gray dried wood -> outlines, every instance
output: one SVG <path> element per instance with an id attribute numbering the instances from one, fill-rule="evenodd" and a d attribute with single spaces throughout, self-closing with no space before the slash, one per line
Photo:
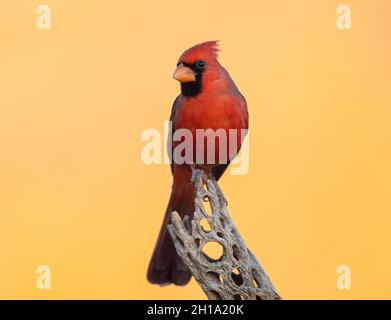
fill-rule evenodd
<path id="1" fill-rule="evenodd" d="M 193 178 L 195 182 L 195 212 L 193 218 L 190 222 L 187 216 L 182 220 L 177 212 L 172 212 L 171 223 L 167 226 L 177 251 L 207 296 L 211 300 L 276 300 L 280 298 L 266 273 L 255 257 L 246 246 L 236 227 L 232 221 L 226 207 L 225 199 L 216 181 L 212 178 L 206 178 L 201 170 L 193 170 Z M 203 247 L 210 242 L 219 243 L 223 249 L 223 255 L 217 259 L 212 259 L 203 251 Z M 212 212 L 205 209 L 208 201 Z M 205 185 L 202 181 L 206 181 Z"/>

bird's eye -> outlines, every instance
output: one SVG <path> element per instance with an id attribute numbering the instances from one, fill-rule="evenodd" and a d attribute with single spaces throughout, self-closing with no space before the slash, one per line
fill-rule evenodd
<path id="1" fill-rule="evenodd" d="M 206 64 L 204 61 L 200 60 L 196 62 L 196 67 L 199 69 L 204 69 L 204 68 Z"/>

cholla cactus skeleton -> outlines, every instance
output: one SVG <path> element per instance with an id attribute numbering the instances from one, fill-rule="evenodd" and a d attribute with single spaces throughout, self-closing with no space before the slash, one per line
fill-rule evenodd
<path id="1" fill-rule="evenodd" d="M 206 178 L 206 185 L 202 183 L 204 176 L 203 171 L 194 169 L 193 174 L 195 185 L 195 212 L 190 224 L 187 216 L 182 220 L 177 212 L 172 212 L 171 223 L 168 228 L 176 249 L 178 253 L 210 300 L 273 300 L 280 299 L 267 275 L 252 253 L 248 250 L 243 240 L 231 219 L 227 210 L 223 195 L 216 181 L 212 178 Z M 223 255 L 215 261 L 203 252 L 203 247 L 210 242 L 219 243 L 223 248 Z M 212 214 L 210 215 L 205 208 L 205 202 L 210 202 Z M 205 229 L 201 224 L 201 220 L 207 221 L 209 227 Z"/>

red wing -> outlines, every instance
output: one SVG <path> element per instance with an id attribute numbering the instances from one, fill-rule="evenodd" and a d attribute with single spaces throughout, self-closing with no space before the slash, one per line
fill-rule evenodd
<path id="1" fill-rule="evenodd" d="M 172 107 L 170 118 L 169 120 L 171 125 L 170 128 L 168 136 L 167 150 L 169 158 L 171 162 L 171 171 L 173 174 L 173 149 L 172 144 L 173 134 L 175 131 L 175 118 L 177 110 L 179 106 L 178 99 L 179 101 L 179 95 L 175 100 Z"/>

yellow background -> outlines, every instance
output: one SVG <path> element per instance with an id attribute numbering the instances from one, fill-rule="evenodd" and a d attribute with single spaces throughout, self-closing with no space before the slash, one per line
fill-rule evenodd
<path id="1" fill-rule="evenodd" d="M 391 200 L 391 89 L 391 0 L 211 1 L 46 1 L 52 7 L 52 31 L 39 31 L 35 26 L 39 1 L 7 1 L 0 5 L 0 298 L 154 298 L 181 299 L 206 298 L 194 280 L 186 287 L 157 287 L 146 283 L 146 269 L 168 199 L 171 185 L 170 168 L 166 165 L 144 165 L 140 159 L 142 129 L 163 127 L 163 121 L 168 119 L 172 102 L 179 90 L 178 85 L 171 77 L 177 59 L 184 49 L 206 40 L 221 40 L 221 61 L 229 71 L 248 101 L 251 127 L 250 172 L 244 176 L 224 176 L 221 185 L 229 201 L 229 211 L 247 243 L 266 269 L 283 298 L 391 298 Z M 339 31 L 336 26 L 336 7 L 343 2 L 352 6 L 352 31 Z M 36 267 L 47 263 L 52 269 L 52 290 L 41 291 L 36 288 Z M 343 263 L 352 268 L 352 289 L 338 291 L 336 267 Z"/>

